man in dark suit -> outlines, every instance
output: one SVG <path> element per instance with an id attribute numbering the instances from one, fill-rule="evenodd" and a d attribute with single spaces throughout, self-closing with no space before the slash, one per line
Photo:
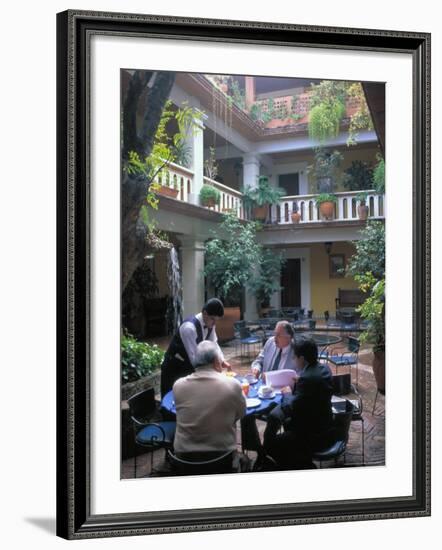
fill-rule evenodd
<path id="1" fill-rule="evenodd" d="M 292 394 L 288 392 L 284 393 L 282 403 L 270 413 L 264 435 L 264 451 L 275 460 L 278 465 L 283 468 L 301 468 L 312 467 L 312 453 L 328 446 L 332 441 L 332 412 L 331 408 L 332 386 L 332 375 L 328 366 L 318 363 L 318 350 L 316 345 L 312 340 L 305 339 L 296 341 L 293 345 L 294 357 L 299 377 Z M 278 431 L 282 424 L 284 428 L 284 433 L 278 435 Z"/>

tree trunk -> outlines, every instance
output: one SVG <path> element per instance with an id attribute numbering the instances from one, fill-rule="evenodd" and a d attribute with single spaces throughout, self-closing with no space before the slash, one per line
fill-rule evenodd
<path id="1" fill-rule="evenodd" d="M 135 71 L 130 81 L 123 107 L 123 159 L 127 159 L 130 151 L 137 152 L 141 159 L 148 157 L 152 149 L 155 135 L 165 103 L 168 98 L 175 79 L 175 72 L 157 72 Z M 135 270 L 141 263 L 149 248 L 147 240 L 148 232 L 146 227 L 139 218 L 141 206 L 144 206 L 151 181 L 142 176 L 134 176 L 124 173 L 122 177 L 121 192 L 121 231 L 122 291 L 124 290 Z M 139 106 L 140 98 L 146 90 L 146 98 L 142 126 L 139 132 L 136 123 L 136 116 Z M 151 87 L 147 87 L 152 78 L 155 79 Z"/>

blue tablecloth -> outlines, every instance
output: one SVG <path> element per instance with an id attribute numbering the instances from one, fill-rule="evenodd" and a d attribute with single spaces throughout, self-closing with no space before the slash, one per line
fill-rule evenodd
<path id="1" fill-rule="evenodd" d="M 261 399 L 259 398 L 261 403 L 260 406 L 247 408 L 246 415 L 258 415 L 263 414 L 275 405 L 280 403 L 282 398 L 281 394 L 276 394 L 273 398 L 269 399 Z M 174 398 L 172 389 L 164 397 L 161 402 L 161 408 L 169 413 L 176 414 L 176 410 Z M 263 383 L 259 380 L 256 384 L 250 385 L 249 391 L 248 398 L 254 398 L 258 397 L 257 393 L 258 389 Z"/>

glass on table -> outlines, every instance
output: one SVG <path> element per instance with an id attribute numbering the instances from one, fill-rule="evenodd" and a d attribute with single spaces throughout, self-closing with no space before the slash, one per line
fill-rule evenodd
<path id="1" fill-rule="evenodd" d="M 250 386 L 248 381 L 244 379 L 243 381 L 242 379 L 241 386 L 242 390 L 245 397 L 247 397 L 249 393 L 249 390 Z"/>

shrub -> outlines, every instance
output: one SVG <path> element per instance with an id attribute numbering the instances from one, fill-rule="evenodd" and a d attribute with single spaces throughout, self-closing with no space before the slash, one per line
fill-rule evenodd
<path id="1" fill-rule="evenodd" d="M 122 336 L 121 345 L 122 383 L 135 381 L 153 372 L 160 367 L 162 361 L 164 356 L 164 351 L 159 348 L 156 344 L 152 345 L 139 341 L 130 334 L 126 334 Z"/>
<path id="2" fill-rule="evenodd" d="M 375 168 L 373 174 L 373 179 L 372 179 L 375 190 L 382 195 L 385 191 L 385 162 L 382 157 L 378 156 L 378 163 Z"/>
<path id="3" fill-rule="evenodd" d="M 322 203 L 327 202 L 332 202 L 336 203 L 338 199 L 337 199 L 336 195 L 328 193 L 321 193 L 323 194 L 319 194 L 316 198 L 315 201 L 318 206 Z"/>
<path id="4" fill-rule="evenodd" d="M 219 191 L 215 187 L 206 184 L 202 186 L 199 196 L 201 201 L 203 205 L 213 200 L 215 204 L 219 204 L 220 203 L 221 195 Z"/>

